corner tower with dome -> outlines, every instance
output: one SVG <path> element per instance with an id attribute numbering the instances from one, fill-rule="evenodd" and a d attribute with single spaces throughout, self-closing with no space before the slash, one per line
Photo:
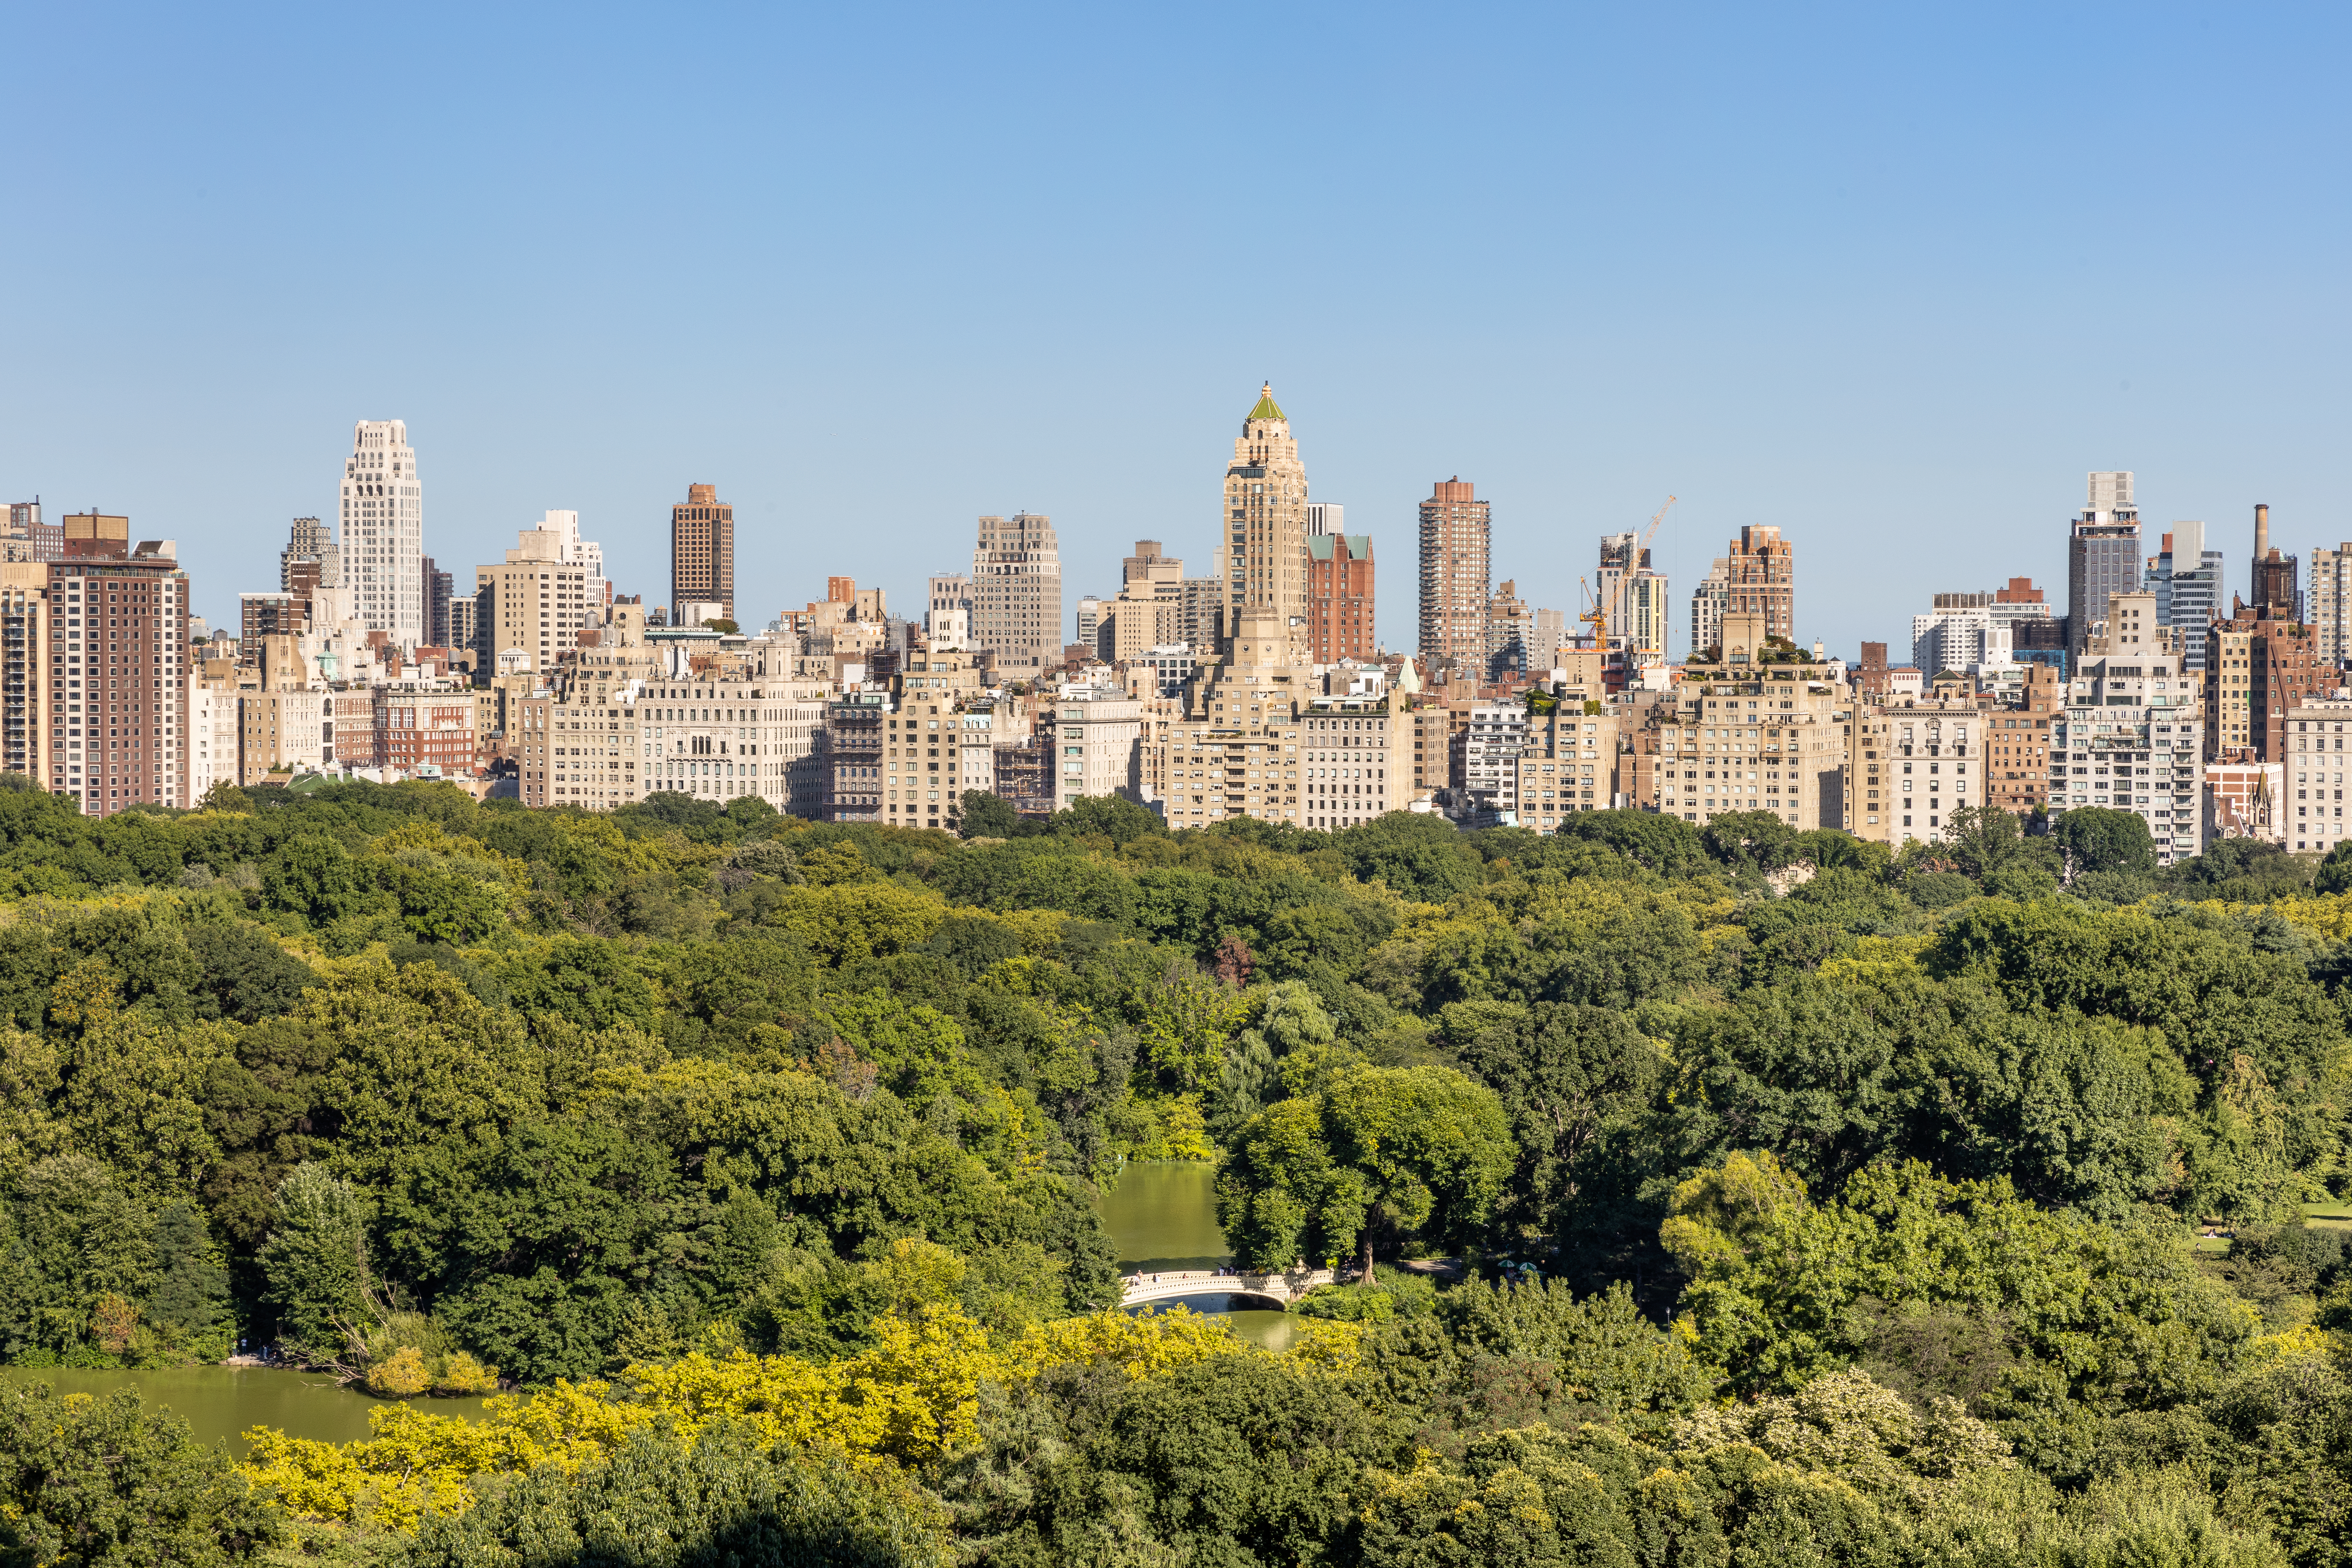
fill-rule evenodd
<path id="1" fill-rule="evenodd" d="M 1308 563 L 1306 479 L 1286 416 L 1272 397 L 1270 383 L 1262 386 L 1261 397 L 1246 416 L 1225 477 L 1223 544 L 1219 556 L 1224 584 L 1224 626 L 1229 638 L 1246 610 L 1277 616 L 1299 658 L 1305 658 L 1310 643 L 1307 610 Z"/>

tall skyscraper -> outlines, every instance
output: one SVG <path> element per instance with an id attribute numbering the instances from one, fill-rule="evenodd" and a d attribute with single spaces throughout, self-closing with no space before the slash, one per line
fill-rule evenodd
<path id="1" fill-rule="evenodd" d="M 1309 538 L 1342 534 L 1344 531 L 1344 507 L 1339 503 L 1310 501 L 1307 507 L 1307 531 Z"/>
<path id="2" fill-rule="evenodd" d="M 725 606 L 724 619 L 734 619 L 735 572 L 732 506 L 718 501 L 714 485 L 690 483 L 688 501 L 672 508 L 672 607 L 693 604 L 719 604 Z M 596 574 L 602 576 L 601 552 Z M 572 531 L 576 539 L 576 512 Z"/>
<path id="3" fill-rule="evenodd" d="M 1236 626 L 1244 606 L 1272 611 L 1286 628 L 1296 659 L 1307 654 L 1307 481 L 1286 416 L 1273 399 L 1268 383 L 1243 424 L 1225 478 L 1223 502 L 1229 547 L 1223 553 L 1228 626 Z"/>
<path id="4" fill-rule="evenodd" d="M 1483 668 L 1487 655 L 1487 617 L 1491 562 L 1490 503 L 1475 500 L 1474 484 L 1456 477 L 1433 484 L 1432 496 L 1419 505 L 1420 580 L 1419 652 L 1432 661 L 1452 660 L 1460 668 Z"/>
<path id="5" fill-rule="evenodd" d="M 414 647 L 423 637 L 421 485 L 415 449 L 408 445 L 404 421 L 360 421 L 341 485 L 341 523 L 343 584 L 352 589 L 354 614 L 364 627 L 387 631 L 402 647 Z"/>
<path id="6" fill-rule="evenodd" d="M 1748 525 L 1731 542 L 1727 558 L 1727 615 L 1754 614 L 1765 616 L 1765 636 L 1794 640 L 1793 545 L 1782 541 L 1778 527 Z"/>
<path id="7" fill-rule="evenodd" d="M 995 653 L 998 670 L 1023 677 L 1061 661 L 1062 586 L 1056 537 L 1047 516 L 1022 512 L 1011 518 L 980 517 L 971 575 L 973 646 Z"/>
<path id="8" fill-rule="evenodd" d="M 2072 525 L 2069 541 L 2069 652 L 2078 658 L 2087 648 L 2093 626 L 2105 621 L 2109 600 L 2114 595 L 2137 592 L 2141 584 L 2142 552 L 2131 471 L 2091 472 L 2088 480 L 2088 504 Z"/>

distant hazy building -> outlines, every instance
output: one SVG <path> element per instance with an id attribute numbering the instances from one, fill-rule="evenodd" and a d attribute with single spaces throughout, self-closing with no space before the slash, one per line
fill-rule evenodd
<path id="1" fill-rule="evenodd" d="M 8 503 L 8 531 L 0 539 L 0 561 L 14 563 L 47 563 L 62 559 L 63 524 L 44 523 L 41 500 L 37 497 L 33 500 Z"/>
<path id="2" fill-rule="evenodd" d="M 1946 671 L 1967 672 L 1972 666 L 2010 664 L 2013 635 L 2008 619 L 1996 619 L 1990 611 L 1991 593 L 1941 593 L 1935 595 L 1931 612 L 1912 618 L 1912 664 L 1930 679 Z"/>
<path id="3" fill-rule="evenodd" d="M 1339 503 L 1310 501 L 1307 507 L 1307 531 L 1309 538 L 1344 533 L 1344 507 Z"/>

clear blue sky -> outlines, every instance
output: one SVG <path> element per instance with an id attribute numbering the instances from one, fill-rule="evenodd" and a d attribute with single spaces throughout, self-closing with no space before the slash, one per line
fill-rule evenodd
<path id="1" fill-rule="evenodd" d="M 2207 519 L 2242 587 L 2252 503 L 2273 503 L 2273 540 L 2298 550 L 2347 538 L 2347 14 L 2341 6 L 1383 7 L 32 6 L 0 13 L 7 132 L 0 140 L 0 491 L 130 512 L 138 535 L 176 537 L 211 616 L 274 580 L 288 519 L 331 510 L 353 420 L 401 416 L 422 454 L 427 549 L 463 583 L 549 506 L 576 508 L 624 591 L 667 594 L 667 505 L 703 480 L 737 505 L 741 610 L 758 622 L 848 573 L 917 612 L 924 574 L 966 563 L 978 513 L 1044 510 L 1060 529 L 1067 596 L 1111 591 L 1129 542 L 1153 536 L 1205 570 L 1230 439 L 1265 377 L 1294 419 L 1314 492 L 1377 542 L 1383 641 L 1412 644 L 1414 505 L 1435 478 L 1472 478 L 1496 506 L 1496 569 L 1538 603 L 1572 610 L 1598 538 L 1681 496 L 1656 548 L 1678 604 L 1741 523 L 1780 524 L 1797 547 L 1801 637 L 1902 641 L 1927 595 L 2030 574 L 2063 595 L 2063 531 L 2090 468 L 2136 469 L 2145 520 Z"/>

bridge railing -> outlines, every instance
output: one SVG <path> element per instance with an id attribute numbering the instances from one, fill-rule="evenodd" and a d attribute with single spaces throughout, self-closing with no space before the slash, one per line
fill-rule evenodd
<path id="1" fill-rule="evenodd" d="M 1123 1300 L 1129 1304 L 1139 1300 L 1173 1296 L 1225 1292 L 1265 1296 L 1286 1302 L 1321 1286 L 1334 1283 L 1332 1269 L 1300 1269 L 1269 1273 L 1250 1273 L 1208 1270 L 1147 1271 L 1123 1279 Z"/>

